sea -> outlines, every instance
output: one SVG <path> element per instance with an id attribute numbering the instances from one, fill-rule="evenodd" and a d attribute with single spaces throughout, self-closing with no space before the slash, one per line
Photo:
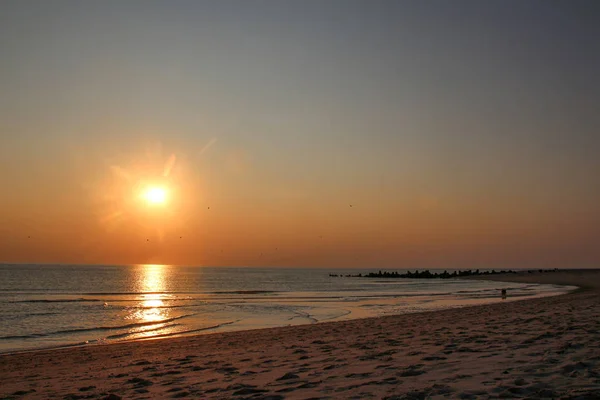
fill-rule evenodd
<path id="1" fill-rule="evenodd" d="M 561 286 L 453 279 L 388 279 L 345 276 L 378 271 L 369 269 L 335 270 L 315 269 L 195 267 L 160 265 L 19 265 L 0 264 L 0 353 L 24 351 L 47 348 L 107 344 L 124 341 L 158 339 L 170 337 L 315 323 L 428 311 L 562 294 L 575 288 Z M 504 300 L 499 293 L 504 287 L 509 295 Z"/>

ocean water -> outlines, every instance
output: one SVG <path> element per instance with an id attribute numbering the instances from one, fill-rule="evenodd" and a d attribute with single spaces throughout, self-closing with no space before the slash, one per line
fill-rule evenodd
<path id="1" fill-rule="evenodd" d="M 0 352 L 160 338 L 196 334 L 302 324 L 423 311 L 560 294 L 572 288 L 553 286 L 466 280 L 430 280 L 329 277 L 330 272 L 337 274 L 375 272 L 367 270 L 278 269 L 190 267 L 155 265 L 109 266 L 28 265 L 0 265 Z M 508 288 L 508 298 L 504 300 L 500 297 L 500 288 Z"/>

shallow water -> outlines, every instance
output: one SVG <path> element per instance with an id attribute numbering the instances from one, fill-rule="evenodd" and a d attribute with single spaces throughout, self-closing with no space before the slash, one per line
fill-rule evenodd
<path id="1" fill-rule="evenodd" d="M 319 269 L 279 269 L 187 267 L 158 265 L 100 266 L 0 265 L 0 352 L 164 337 L 310 323 L 433 310 L 477 304 L 505 301 L 500 296 L 500 288 L 508 288 L 508 301 L 563 293 L 570 288 L 556 286 L 465 280 L 427 280 L 330 277 L 329 272 L 345 274 L 370 271 L 330 271 Z"/>

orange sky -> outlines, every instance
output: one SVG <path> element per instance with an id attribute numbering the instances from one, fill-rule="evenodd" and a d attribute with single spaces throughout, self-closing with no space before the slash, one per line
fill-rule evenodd
<path id="1" fill-rule="evenodd" d="M 5 262 L 126 263 L 163 263 L 193 265 L 246 265 L 250 266 L 447 268 L 480 267 L 496 268 L 590 266 L 598 254 L 593 238 L 597 232 L 584 211 L 565 213 L 550 201 L 536 203 L 535 197 L 499 196 L 483 200 L 476 193 L 466 198 L 441 191 L 403 193 L 392 186 L 332 187 L 316 182 L 275 182 L 249 160 L 231 164 L 230 159 L 241 158 L 242 150 L 218 151 L 218 141 L 193 159 L 183 150 L 179 156 L 157 144 L 141 146 L 139 151 L 126 152 L 112 163 L 95 156 L 104 150 L 91 151 L 88 158 L 78 157 L 62 160 L 61 166 L 30 166 L 14 173 L 12 187 L 18 187 L 3 197 L 0 251 Z M 158 182 L 168 190 L 169 199 L 164 205 L 149 205 L 139 198 L 138 184 L 149 179 Z M 165 165 L 172 165 L 169 176 L 164 178 Z M 29 183 L 18 189 L 19 180 Z M 35 177 L 27 181 L 26 172 Z"/>
<path id="2" fill-rule="evenodd" d="M 247 2 L 165 3 L 103 2 L 91 6 L 72 2 L 32 3 L 14 1 L 4 5 L 0 23 L 0 262 L 87 263 L 160 263 L 193 265 L 414 268 L 446 268 L 595 267 L 600 261 L 600 179 L 600 134 L 597 23 L 583 10 L 565 5 L 539 3 L 535 8 L 523 2 L 472 3 L 459 14 L 449 2 L 426 8 L 418 2 L 276 2 L 250 7 Z M 168 188 L 169 202 L 152 208 L 140 200 L 139 188 L 153 182 Z"/>

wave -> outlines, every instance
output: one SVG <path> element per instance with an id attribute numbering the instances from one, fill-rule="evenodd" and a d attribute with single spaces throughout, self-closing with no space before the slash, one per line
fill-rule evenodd
<path id="1" fill-rule="evenodd" d="M 500 288 L 494 288 L 490 289 L 486 289 L 466 290 L 460 290 L 453 293 L 458 294 L 463 294 L 480 293 L 484 293 L 488 292 L 489 293 L 496 292 L 500 291 Z"/>
<path id="2" fill-rule="evenodd" d="M 135 336 L 143 333 L 143 334 L 168 328 L 172 328 L 183 325 L 179 324 L 171 324 L 147 330 L 135 332 L 130 332 L 119 334 L 107 336 L 104 340 L 111 340 L 126 339 L 131 336 L 131 341 L 140 340 L 146 340 L 176 336 L 180 336 L 199 332 L 209 330 L 216 329 L 220 327 L 230 325 L 236 322 L 239 322 L 239 320 L 222 323 L 215 325 L 196 329 L 184 330 L 173 332 L 149 336 L 140 337 L 136 338 Z"/>
<path id="3" fill-rule="evenodd" d="M 0 317 L 0 321 L 16 321 L 33 317 L 55 315 L 60 314 L 56 312 L 41 312 L 39 313 L 18 314 L 14 315 L 5 315 Z"/>
<path id="4" fill-rule="evenodd" d="M 451 292 L 435 293 L 422 292 L 420 293 L 393 293 L 395 294 L 381 293 L 364 294 L 354 295 L 338 295 L 334 294 L 328 295 L 294 296 L 276 296 L 272 298 L 275 300 L 316 300 L 314 301 L 323 300 L 343 300 L 345 301 L 357 299 L 391 298 L 395 298 L 433 296 L 447 296 L 452 294 Z M 228 298 L 219 298 L 219 300 L 225 299 L 230 300 L 248 299 L 252 300 L 255 298 L 233 297 Z"/>
<path id="5" fill-rule="evenodd" d="M 78 293 L 76 294 L 84 295 L 97 296 L 112 295 L 116 296 L 117 295 L 159 295 L 182 294 L 190 294 L 190 292 L 168 291 L 163 291 L 131 292 L 124 291 L 122 292 L 86 292 Z"/>
<path id="6" fill-rule="evenodd" d="M 142 340 L 148 340 L 158 338 L 187 335 L 188 334 L 220 328 L 220 327 L 230 325 L 240 321 L 241 320 L 235 320 L 237 321 L 232 321 L 219 324 L 212 326 L 194 329 L 169 333 L 157 335 L 150 337 L 140 339 Z"/>
<path id="7" fill-rule="evenodd" d="M 23 300 L 10 301 L 9 303 L 65 303 L 88 302 L 101 302 L 104 300 L 96 299 L 88 299 L 80 298 L 78 299 L 55 299 L 57 300 L 45 299 Z"/>
<path id="8" fill-rule="evenodd" d="M 192 308 L 204 305 L 204 303 L 193 303 L 195 304 L 179 305 L 171 305 L 151 306 L 147 306 L 143 305 L 137 306 L 123 306 L 119 307 L 117 306 L 113 306 L 113 308 L 118 308 L 127 310 L 136 309 L 163 309 L 184 308 Z"/>
<path id="9" fill-rule="evenodd" d="M 173 327 L 181 326 L 181 324 L 176 323 L 174 324 L 169 324 L 154 328 L 141 331 L 131 332 L 127 332 L 119 334 L 111 335 L 105 337 L 106 340 L 122 339 L 127 337 L 130 336 L 142 333 L 146 334 L 146 333 Z"/>
<path id="10" fill-rule="evenodd" d="M 70 295 L 93 296 L 107 296 L 130 295 L 156 295 L 195 294 L 202 294 L 206 292 L 173 291 L 151 291 L 137 292 L 133 291 L 95 292 L 89 292 L 69 291 L 50 289 L 13 288 L 0 288 L 0 293 L 6 294 L 33 295 L 39 295 L 40 293 L 50 295 Z"/>
<path id="11" fill-rule="evenodd" d="M 11 294 L 11 293 L 23 295 L 31 294 L 38 295 L 42 293 L 50 295 L 70 295 L 93 296 L 114 296 L 153 295 L 195 295 L 218 294 L 261 294 L 278 293 L 283 292 L 278 290 L 242 290 L 220 291 L 142 291 L 124 291 L 90 292 L 72 292 L 56 291 L 45 289 L 23 289 L 15 288 L 5 289 L 1 288 L 0 292 Z M 340 291 L 351 290 L 363 290 L 361 289 L 343 289 Z"/>
<path id="12" fill-rule="evenodd" d="M 321 322 L 335 319 L 343 317 L 352 313 L 348 310 L 344 310 L 345 312 L 338 315 L 322 318 L 317 321 L 320 322 Z"/>
<path id="13" fill-rule="evenodd" d="M 169 337 L 174 336 L 179 336 L 220 328 L 220 327 L 230 325 L 240 321 L 239 320 L 235 321 L 224 322 L 220 324 L 205 327 L 196 329 L 191 329 L 180 331 L 167 333 L 163 333 L 158 335 L 146 336 L 139 338 L 135 338 L 131 339 L 132 341 L 139 340 L 145 340 Z M 136 332 L 129 332 L 113 335 L 108 336 L 102 339 L 109 340 L 114 340 L 123 339 L 144 333 L 152 332 L 162 330 L 160 329 L 173 328 L 178 326 L 182 326 L 182 324 L 168 324 L 163 326 Z M 85 344 L 89 344 L 90 342 L 86 342 L 78 343 L 77 345 Z"/>
<path id="14" fill-rule="evenodd" d="M 239 290 L 235 291 L 218 291 L 206 292 L 209 294 L 266 294 L 279 293 L 279 291 L 267 290 Z"/>
<path id="15" fill-rule="evenodd" d="M 141 303 L 149 299 L 92 299 L 80 298 L 78 299 L 43 299 L 21 300 L 8 301 L 8 303 L 18 304 L 19 303 L 95 303 L 105 303 L 109 304 L 114 303 Z M 177 308 L 186 307 L 190 305 L 172 305 L 150 306 L 124 306 L 124 308 L 138 308 L 142 309 L 147 308 Z M 205 299 L 186 298 L 182 298 L 178 299 L 159 299 L 165 302 L 200 301 L 204 303 Z"/>
<path id="16" fill-rule="evenodd" d="M 145 291 L 141 292 L 131 291 L 121 291 L 119 292 L 81 292 L 69 293 L 76 295 L 101 296 L 116 296 L 125 295 L 129 296 L 138 295 L 198 295 L 207 294 L 224 293 L 228 292 L 214 292 L 208 291 L 209 292 L 196 291 Z M 250 292 L 264 292 L 262 291 L 247 291 Z M 267 292 L 273 292 L 271 291 L 264 291 Z M 235 291 L 230 293 L 236 293 Z"/>
<path id="17" fill-rule="evenodd" d="M 192 316 L 197 314 L 188 314 L 180 316 L 156 321 L 151 321 L 127 324 L 118 326 L 110 326 L 87 328 L 81 328 L 64 330 L 42 333 L 35 333 L 24 335 L 13 335 L 0 337 L 0 340 L 23 339 L 44 337 L 64 334 L 88 332 L 124 329 L 153 325 L 164 324 Z"/>

